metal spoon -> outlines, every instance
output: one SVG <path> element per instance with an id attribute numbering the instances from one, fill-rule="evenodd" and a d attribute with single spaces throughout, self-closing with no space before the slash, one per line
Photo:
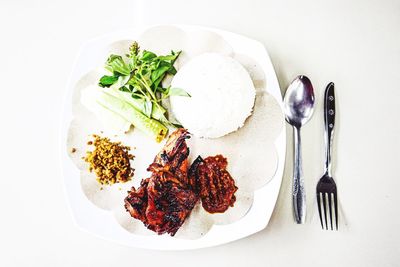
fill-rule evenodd
<path id="1" fill-rule="evenodd" d="M 294 163 L 293 186 L 293 205 L 294 215 L 296 223 L 301 224 L 305 223 L 306 213 L 306 204 L 304 184 L 302 169 L 301 142 L 300 128 L 309 121 L 313 113 L 315 100 L 313 87 L 310 80 L 305 76 L 301 75 L 295 78 L 287 89 L 284 99 L 284 105 L 286 121 L 293 126 L 294 132 Z"/>

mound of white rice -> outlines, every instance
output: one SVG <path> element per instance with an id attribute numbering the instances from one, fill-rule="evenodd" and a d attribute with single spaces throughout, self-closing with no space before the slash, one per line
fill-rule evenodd
<path id="1" fill-rule="evenodd" d="M 240 63 L 230 57 L 214 53 L 204 53 L 194 58 L 182 67 L 174 77 L 171 83 L 171 87 L 180 88 L 189 93 L 191 97 L 174 96 L 170 98 L 172 110 L 179 122 L 193 134 L 199 137 L 214 138 L 220 137 L 235 131 L 243 125 L 247 117 L 251 114 L 255 99 L 255 89 L 251 79 L 248 73 Z"/>

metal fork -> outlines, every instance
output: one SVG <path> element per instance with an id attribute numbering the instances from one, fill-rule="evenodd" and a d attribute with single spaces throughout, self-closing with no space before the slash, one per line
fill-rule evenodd
<path id="1" fill-rule="evenodd" d="M 330 82 L 327 86 L 325 90 L 324 105 L 324 113 L 325 135 L 326 156 L 325 165 L 325 172 L 318 182 L 316 190 L 319 215 L 321 223 L 322 229 L 324 229 L 323 216 L 321 206 L 321 199 L 322 199 L 324 215 L 325 229 L 328 230 L 327 208 L 329 212 L 331 230 L 333 230 L 332 207 L 332 197 L 333 199 L 333 203 L 335 216 L 336 230 L 338 230 L 338 212 L 337 189 L 336 184 L 332 177 L 331 170 L 331 149 L 333 138 L 334 127 L 335 121 L 335 104 L 334 83 Z M 328 208 L 326 204 L 326 203 L 328 198 Z"/>

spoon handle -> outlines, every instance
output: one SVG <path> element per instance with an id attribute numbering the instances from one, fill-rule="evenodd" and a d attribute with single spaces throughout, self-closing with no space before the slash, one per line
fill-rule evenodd
<path id="1" fill-rule="evenodd" d="M 333 139 L 334 126 L 335 122 L 335 100 L 334 87 L 334 83 L 330 82 L 327 86 L 325 92 L 324 112 L 325 134 L 326 157 L 325 164 L 325 171 L 328 176 L 332 178 L 331 169 L 331 147 Z"/>
<path id="2" fill-rule="evenodd" d="M 294 215 L 296 223 L 301 224 L 305 223 L 306 213 L 306 199 L 305 195 L 304 182 L 302 168 L 301 143 L 300 128 L 293 127 L 294 131 L 294 163 L 293 186 L 293 207 Z"/>

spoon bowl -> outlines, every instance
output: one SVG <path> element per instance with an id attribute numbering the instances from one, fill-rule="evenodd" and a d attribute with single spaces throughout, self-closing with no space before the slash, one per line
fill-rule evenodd
<path id="1" fill-rule="evenodd" d="M 309 121 L 313 113 L 314 109 L 315 98 L 314 93 L 313 87 L 310 80 L 306 76 L 302 75 L 295 78 L 289 86 L 286 92 L 284 99 L 284 105 L 285 115 L 287 122 L 295 127 L 299 128 Z"/>

